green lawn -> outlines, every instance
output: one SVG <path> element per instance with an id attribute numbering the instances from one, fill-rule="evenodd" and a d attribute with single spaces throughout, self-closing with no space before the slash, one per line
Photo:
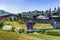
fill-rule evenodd
<path id="1" fill-rule="evenodd" d="M 60 40 L 60 36 L 55 36 L 43 34 L 40 33 L 36 34 L 33 33 L 25 34 L 18 33 L 5 31 L 0 30 L 0 40 Z"/>
<path id="2" fill-rule="evenodd" d="M 51 25 L 50 24 L 42 23 L 36 23 L 33 27 L 37 29 L 50 29 L 51 27 Z"/>
<path id="3" fill-rule="evenodd" d="M 56 29 L 58 30 L 47 30 L 45 33 L 45 34 L 55 36 L 60 36 L 60 29 Z"/>
<path id="4" fill-rule="evenodd" d="M 43 34 L 27 34 L 30 36 L 36 37 L 40 39 L 38 40 L 60 40 L 60 37 L 56 36 L 47 35 Z"/>
<path id="5" fill-rule="evenodd" d="M 19 34 L 13 32 L 9 32 L 0 30 L 0 40 L 17 40 L 19 36 Z"/>
<path id="6" fill-rule="evenodd" d="M 36 34 L 32 33 L 27 34 L 23 34 L 10 31 L 6 31 L 0 30 L 0 40 L 60 40 L 60 30 L 48 30 L 45 32 L 43 33 L 45 34 L 40 33 Z M 11 26 L 15 27 L 19 27 L 26 28 L 26 25 L 24 24 L 19 24 L 19 23 L 15 21 L 16 22 L 11 22 L 5 21 L 3 24 L 5 25 L 9 23 Z M 34 28 L 41 29 L 47 28 L 51 28 L 51 25 L 50 24 L 46 24 L 36 23 L 34 26 Z M 56 35 L 57 35 L 57 36 L 56 37 Z"/>

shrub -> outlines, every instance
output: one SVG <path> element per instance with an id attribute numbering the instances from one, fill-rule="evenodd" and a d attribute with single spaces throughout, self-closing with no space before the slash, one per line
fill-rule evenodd
<path id="1" fill-rule="evenodd" d="M 20 29 L 19 32 L 20 33 L 26 32 L 25 31 L 24 29 Z"/>
<path id="2" fill-rule="evenodd" d="M 2 28 L 3 24 L 3 23 L 4 22 L 0 23 L 0 28 Z"/>
<path id="3" fill-rule="evenodd" d="M 14 32 L 15 27 L 12 27 L 12 31 Z"/>
<path id="4" fill-rule="evenodd" d="M 45 34 L 55 36 L 60 36 L 60 30 L 49 30 L 45 32 Z"/>

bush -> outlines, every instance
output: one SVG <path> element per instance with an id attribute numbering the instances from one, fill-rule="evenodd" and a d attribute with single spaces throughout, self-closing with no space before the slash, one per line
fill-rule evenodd
<path id="1" fill-rule="evenodd" d="M 12 31 L 14 32 L 16 31 L 14 31 L 15 27 L 12 27 Z"/>
<path id="2" fill-rule="evenodd" d="M 19 32 L 20 33 L 26 32 L 25 31 L 24 29 L 20 29 Z"/>
<path id="3" fill-rule="evenodd" d="M 4 22 L 3 22 L 1 23 L 0 24 L 0 28 L 2 28 Z"/>
<path id="4" fill-rule="evenodd" d="M 49 30 L 45 32 L 45 34 L 55 36 L 60 36 L 60 30 Z"/>

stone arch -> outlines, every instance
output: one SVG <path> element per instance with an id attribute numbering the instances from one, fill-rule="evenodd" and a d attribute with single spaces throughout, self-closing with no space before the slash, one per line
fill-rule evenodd
<path id="1" fill-rule="evenodd" d="M 26 23 L 27 29 L 27 30 L 34 29 L 33 26 L 37 23 L 43 21 L 47 21 L 51 24 L 54 29 L 59 28 L 60 28 L 59 25 L 60 27 L 59 23 L 60 24 L 59 20 L 58 22 L 57 20 L 55 24 L 54 25 L 54 20 L 51 19 L 50 21 L 49 19 L 47 20 L 41 19 L 43 20 L 39 19 L 29 19 L 28 17 L 28 19 L 20 17 L 16 15 L 12 14 L 9 15 L 1 16 L 0 15 L 0 20 L 3 21 L 7 19 L 8 18 L 6 17 L 13 16 L 17 18 L 23 22 L 25 25 Z"/>
<path id="2" fill-rule="evenodd" d="M 60 29 L 60 21 L 56 20 L 58 21 L 53 20 L 49 20 L 49 22 L 52 26 L 53 29 Z"/>
<path id="3" fill-rule="evenodd" d="M 12 16 L 22 21 L 22 22 L 25 24 L 21 26 L 23 26 L 26 25 L 24 21 L 21 19 L 19 19 L 20 18 L 16 15 L 10 14 L 8 15 L 0 16 L 0 20 L 1 22 L 0 23 L 2 23 L 7 19 L 9 19 L 7 18 Z"/>

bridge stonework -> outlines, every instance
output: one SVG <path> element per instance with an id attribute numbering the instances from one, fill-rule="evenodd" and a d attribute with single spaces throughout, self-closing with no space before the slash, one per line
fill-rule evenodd
<path id="1" fill-rule="evenodd" d="M 27 30 L 30 30 L 35 29 L 33 27 L 35 23 L 34 22 L 31 22 L 27 23 Z"/>
<path id="2" fill-rule="evenodd" d="M 54 21 L 53 25 L 53 29 L 60 29 L 60 21 Z"/>
<path id="3" fill-rule="evenodd" d="M 60 29 L 60 21 L 49 20 L 48 22 L 51 24 L 53 29 Z"/>
<path id="4" fill-rule="evenodd" d="M 11 16 L 17 17 L 18 19 L 23 21 L 26 25 L 27 26 L 27 30 L 28 30 L 32 29 L 30 30 L 35 29 L 33 27 L 35 23 L 47 21 L 48 22 L 52 25 L 53 29 L 57 29 L 60 28 L 60 21 L 55 21 L 51 19 L 36 19 L 32 18 L 28 19 L 29 18 L 23 18 L 16 15 L 7 15 L 5 16 L 0 16 L 0 21 L 3 20 L 8 17 Z M 3 19 L 1 18 L 4 17 Z"/>

